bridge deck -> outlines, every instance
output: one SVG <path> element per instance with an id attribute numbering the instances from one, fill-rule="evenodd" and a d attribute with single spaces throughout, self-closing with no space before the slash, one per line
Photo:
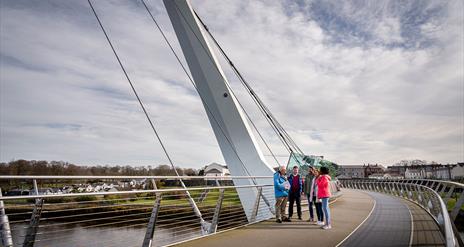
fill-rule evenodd
<path id="1" fill-rule="evenodd" d="M 223 247 L 270 246 L 306 246 L 313 244 L 320 246 L 340 246 L 344 247 L 357 246 L 383 246 L 444 246 L 444 240 L 440 233 L 438 226 L 428 213 L 415 204 L 401 198 L 374 192 L 363 192 L 355 190 L 344 189 L 344 195 L 331 205 L 331 210 L 333 221 L 333 230 L 324 230 L 305 221 L 293 220 L 293 222 L 279 224 L 272 220 L 267 221 L 219 234 L 182 243 L 175 246 L 196 246 L 200 247 L 217 246 Z M 303 218 L 308 219 L 308 212 L 306 211 Z"/>
<path id="2" fill-rule="evenodd" d="M 344 195 L 331 205 L 332 223 L 333 228 L 330 230 L 322 230 L 318 225 L 312 225 L 305 221 L 293 220 L 293 222 L 285 222 L 281 224 L 277 223 L 273 220 L 266 221 L 245 227 L 211 236 L 190 241 L 176 245 L 177 246 L 192 246 L 205 247 L 212 246 L 229 247 L 246 246 L 306 246 L 311 243 L 317 243 L 318 246 L 335 246 L 339 243 L 355 229 L 369 214 L 374 205 L 374 200 L 366 193 L 354 190 L 344 189 Z M 309 218 L 307 210 L 303 215 L 304 220 Z"/>
<path id="3" fill-rule="evenodd" d="M 341 246 L 344 247 L 354 246 L 359 247 L 371 247 L 375 242 L 375 246 L 399 246 L 409 246 L 412 239 L 412 215 L 408 207 L 402 199 L 388 195 L 374 192 L 366 192 L 376 201 L 376 205 L 371 215 L 362 226 L 357 229 Z"/>

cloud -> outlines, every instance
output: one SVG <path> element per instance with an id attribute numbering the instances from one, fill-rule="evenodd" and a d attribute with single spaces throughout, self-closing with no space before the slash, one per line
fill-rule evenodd
<path id="1" fill-rule="evenodd" d="M 416 158 L 446 162 L 464 161 L 464 118 L 463 3 L 459 1 L 411 1 L 404 5 L 394 1 L 236 1 L 220 2 L 198 0 L 191 3 L 226 51 L 263 100 L 305 152 L 324 156 L 341 164 L 372 162 L 389 164 L 405 158 Z M 0 160 L 7 161 L 14 158 L 64 160 L 81 164 L 161 164 L 167 161 L 99 28 L 86 2 L 39 1 L 4 1 L 1 8 L 0 57 Z M 199 97 L 176 62 L 139 1 L 95 1 L 95 7 L 127 70 L 176 164 L 185 167 L 198 167 L 213 161 L 224 162 Z M 221 61 L 233 88 L 275 153 L 286 154 L 285 150 L 225 63 Z M 181 54 L 175 35 L 161 1 L 149 1 L 150 7 L 177 51 Z"/>

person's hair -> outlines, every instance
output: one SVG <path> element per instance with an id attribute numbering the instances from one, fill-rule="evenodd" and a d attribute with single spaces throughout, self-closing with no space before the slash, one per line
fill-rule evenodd
<path id="1" fill-rule="evenodd" d="M 293 168 L 293 169 L 298 168 L 299 168 L 299 167 L 295 165 Z"/>
<path id="2" fill-rule="evenodd" d="M 324 167 L 324 166 L 320 168 L 321 175 L 322 174 L 329 174 L 329 170 L 328 167 Z"/>

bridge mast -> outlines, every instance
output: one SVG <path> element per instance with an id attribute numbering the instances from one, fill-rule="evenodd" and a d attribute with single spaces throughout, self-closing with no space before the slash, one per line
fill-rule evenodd
<path id="1" fill-rule="evenodd" d="M 241 108 L 240 108 L 237 100 L 229 90 L 230 86 L 218 61 L 206 37 L 205 33 L 188 0 L 163 0 L 186 60 L 201 98 L 227 166 L 233 176 L 269 176 L 273 175 L 273 170 L 266 162 L 259 146 Z M 253 210 L 253 206 L 258 193 L 254 187 L 245 189 L 238 189 L 240 199 L 249 221 Z M 234 185 L 240 185 L 267 184 L 272 183 L 272 179 L 255 179 L 257 180 L 234 179 Z M 274 198 L 267 198 L 269 205 L 273 204 Z"/>

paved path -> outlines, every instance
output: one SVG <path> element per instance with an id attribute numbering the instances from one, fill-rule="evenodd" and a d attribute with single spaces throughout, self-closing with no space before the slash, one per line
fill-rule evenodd
<path id="1" fill-rule="evenodd" d="M 409 246 L 411 241 L 412 220 L 412 216 L 410 211 L 404 200 L 400 198 L 374 192 L 366 192 L 376 201 L 376 205 L 371 215 L 364 224 L 360 226 L 358 230 L 351 235 L 341 246 L 344 247 L 356 247 L 387 246 L 391 247 L 398 246 L 398 247 Z"/>
<path id="2" fill-rule="evenodd" d="M 412 245 L 413 247 L 418 246 L 445 246 L 445 240 L 442 235 L 439 227 L 436 222 L 432 219 L 428 213 L 416 204 L 410 201 L 404 200 L 404 201 L 408 206 L 413 216 L 413 238 Z"/>
<path id="3" fill-rule="evenodd" d="M 323 230 L 316 226 L 304 221 L 294 220 L 292 222 L 279 224 L 272 220 L 267 221 L 241 228 L 186 242 L 175 246 L 207 247 L 211 246 L 218 247 L 242 247 L 251 246 L 255 247 L 286 246 L 308 246 L 312 244 L 319 247 L 328 246 L 335 246 L 340 242 L 356 228 L 367 217 L 374 205 L 374 201 L 367 193 L 355 190 L 343 189 L 344 195 L 331 205 L 332 222 L 333 228 L 330 230 Z M 307 210 L 303 215 L 304 220 L 309 218 Z"/>

